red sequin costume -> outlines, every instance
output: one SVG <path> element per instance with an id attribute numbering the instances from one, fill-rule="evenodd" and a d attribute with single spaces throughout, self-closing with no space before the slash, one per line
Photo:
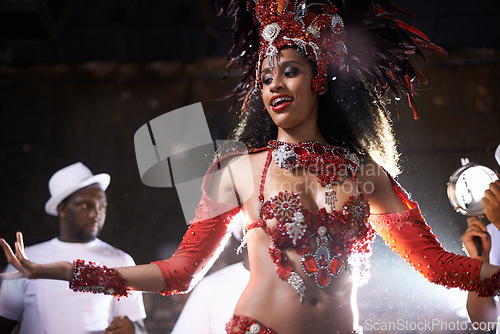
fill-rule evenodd
<path id="1" fill-rule="evenodd" d="M 226 333 L 231 334 L 277 334 L 271 327 L 263 324 L 257 320 L 250 317 L 234 315 L 231 319 L 226 325 Z M 362 334 L 362 331 L 354 330 L 351 334 Z"/>
<path id="2" fill-rule="evenodd" d="M 416 202 L 411 200 L 406 192 L 393 179 L 393 185 L 396 192 L 408 209 L 407 211 L 392 214 L 370 215 L 370 221 L 372 225 L 387 244 L 426 278 L 431 282 L 453 288 L 459 288 L 463 290 L 476 290 L 479 279 L 479 274 L 482 262 L 477 260 L 447 252 L 439 242 L 426 223 Z"/>
<path id="3" fill-rule="evenodd" d="M 226 324 L 226 332 L 233 334 L 277 334 L 271 327 L 267 326 L 252 318 L 244 316 L 235 316 Z"/>
<path id="4" fill-rule="evenodd" d="M 314 143 L 289 144 L 276 141 L 271 141 L 261 183 L 259 198 L 261 202 L 260 220 L 247 226 L 248 230 L 260 227 L 271 237 L 272 244 L 269 250 L 271 257 L 276 264 L 279 277 L 290 284 L 300 296 L 301 302 L 305 294 L 305 285 L 302 278 L 293 267 L 284 250 L 293 249 L 301 256 L 301 266 L 304 273 L 314 278 L 318 288 L 325 288 L 329 286 L 333 277 L 337 277 L 349 264 L 352 273 L 358 274 L 357 279 L 361 278 L 367 258 L 371 255 L 371 245 L 376 233 L 368 223 L 369 205 L 364 195 L 349 196 L 342 206 L 342 210 L 333 210 L 336 194 L 333 187 L 340 174 L 349 175 L 354 180 L 359 167 L 359 158 L 342 148 Z M 288 169 L 305 168 L 317 175 L 319 184 L 325 188 L 325 204 L 331 206 L 331 213 L 324 207 L 314 211 L 303 208 L 299 194 L 283 191 L 265 202 L 263 193 L 267 171 L 272 158 L 280 167 Z M 271 228 L 265 222 L 275 218 L 279 224 Z M 314 239 L 316 247 L 311 246 Z"/>
<path id="5" fill-rule="evenodd" d="M 304 209 L 297 194 L 282 192 L 266 201 L 261 197 L 261 219 L 247 227 L 252 228 L 261 227 L 271 238 L 270 254 L 277 267 L 278 276 L 289 283 L 302 298 L 305 293 L 302 275 L 315 277 L 318 288 L 325 288 L 348 264 L 357 267 L 348 260 L 352 257 L 362 263 L 369 254 L 374 234 L 373 227 L 389 246 L 432 282 L 450 287 L 456 287 L 466 290 L 476 290 L 482 262 L 445 251 L 425 222 L 417 205 L 394 180 L 394 189 L 409 210 L 400 213 L 369 216 L 369 205 L 362 195 L 349 197 L 343 205 L 343 210 L 327 213 L 324 208 L 314 211 Z M 213 201 L 207 195 L 205 188 L 210 182 L 212 174 L 219 164 L 214 164 L 207 175 L 201 202 L 197 210 L 195 221 L 191 224 L 175 254 L 169 259 L 156 262 L 163 274 L 166 286 L 165 294 L 173 294 L 188 291 L 200 277 L 224 245 L 223 241 L 232 217 L 239 212 L 239 207 Z M 294 154 L 279 155 L 275 160 L 279 163 L 279 158 L 310 170 L 319 167 L 324 163 L 334 167 L 337 171 L 348 170 L 354 178 L 359 165 L 355 157 L 345 149 L 313 144 L 298 144 Z M 284 250 L 294 248 L 301 257 L 302 268 L 293 268 Z M 327 187 L 336 176 L 324 168 L 318 168 L 318 179 Z M 267 166 L 273 152 L 279 151 L 279 143 L 270 143 Z M 278 219 L 278 224 L 271 229 L 264 222 L 272 217 Z"/>

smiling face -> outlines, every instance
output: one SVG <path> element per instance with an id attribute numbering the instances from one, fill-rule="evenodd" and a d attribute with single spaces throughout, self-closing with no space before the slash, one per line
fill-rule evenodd
<path id="1" fill-rule="evenodd" d="M 101 189 L 99 185 L 95 184 L 82 189 L 74 193 L 58 206 L 58 210 L 60 218 L 60 240 L 67 242 L 86 242 L 94 240 L 101 230 L 105 222 L 107 202 L 105 193 Z"/>
<path id="2" fill-rule="evenodd" d="M 274 122 L 279 128 L 286 129 L 300 128 L 306 126 L 317 126 L 318 102 L 318 94 L 311 89 L 311 85 L 313 76 L 313 69 L 307 58 L 293 48 L 281 49 L 278 65 L 273 68 L 270 67 L 266 58 L 263 62 L 261 70 L 262 92 L 262 96 L 265 107 Z"/>

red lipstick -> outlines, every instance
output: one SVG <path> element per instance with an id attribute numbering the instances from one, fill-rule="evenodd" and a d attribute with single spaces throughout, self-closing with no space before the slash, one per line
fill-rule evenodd
<path id="1" fill-rule="evenodd" d="M 283 110 L 289 106 L 293 101 L 293 97 L 289 95 L 285 94 L 276 94 L 278 95 L 274 95 L 270 100 L 270 104 L 272 112 L 279 112 Z"/>

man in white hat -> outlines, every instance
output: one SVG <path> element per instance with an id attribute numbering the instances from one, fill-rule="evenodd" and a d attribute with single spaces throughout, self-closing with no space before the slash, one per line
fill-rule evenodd
<path id="1" fill-rule="evenodd" d="M 101 333 L 105 331 L 111 333 L 136 333 L 145 332 L 143 320 L 146 316 L 141 292 L 133 292 L 131 296 L 118 300 L 108 295 L 76 294 L 68 288 L 67 282 L 52 280 L 20 280 L 3 281 L 0 291 L 0 333 L 9 333 L 19 323 L 19 333 L 33 334 L 42 333 L 56 334 L 61 333 Z M 97 238 L 105 222 L 107 202 L 105 192 L 110 182 L 110 176 L 106 174 L 95 175 L 79 161 L 56 172 L 49 181 L 50 198 L 45 205 L 46 213 L 59 217 L 60 232 L 57 238 L 26 248 L 26 253 L 31 260 L 40 263 L 48 263 L 58 261 L 72 261 L 76 259 L 84 259 L 111 267 L 135 266 L 131 256 Z M 9 266 L 8 271 L 16 270 Z"/>

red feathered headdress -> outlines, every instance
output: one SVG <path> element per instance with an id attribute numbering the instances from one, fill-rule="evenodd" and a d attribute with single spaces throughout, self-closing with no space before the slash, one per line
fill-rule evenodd
<path id="1" fill-rule="evenodd" d="M 342 73 L 358 73 L 375 88 L 381 98 L 389 93 L 399 98 L 401 89 L 408 96 L 409 104 L 413 109 L 415 118 L 418 118 L 418 110 L 413 100 L 414 88 L 427 82 L 424 76 L 410 61 L 408 57 L 413 54 L 423 59 L 422 50 L 428 50 L 446 56 L 446 51 L 432 43 L 421 31 L 393 17 L 396 13 L 412 14 L 404 9 L 393 4 L 388 0 L 337 0 L 339 2 L 324 0 L 213 0 L 220 15 L 234 18 L 233 31 L 233 43 L 228 71 L 236 64 L 245 69 L 242 81 L 233 91 L 232 97 L 248 97 L 260 82 L 260 66 L 263 59 L 267 56 L 270 65 L 276 64 L 280 48 L 294 46 L 304 53 L 316 64 L 317 74 L 313 79 L 312 86 L 317 92 L 324 88 L 327 78 L 327 68 L 332 67 Z"/>

